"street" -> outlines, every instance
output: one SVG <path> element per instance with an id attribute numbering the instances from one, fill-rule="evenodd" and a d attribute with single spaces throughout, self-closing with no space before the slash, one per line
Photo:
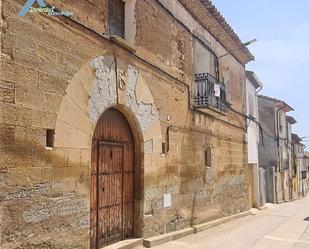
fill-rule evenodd
<path id="1" fill-rule="evenodd" d="M 309 198 L 302 199 L 278 205 L 272 205 L 256 214 L 235 220 L 199 233 L 185 237 L 176 241 L 172 241 L 163 245 L 152 248 L 159 249 L 226 249 L 280 249 L 309 249 Z"/>

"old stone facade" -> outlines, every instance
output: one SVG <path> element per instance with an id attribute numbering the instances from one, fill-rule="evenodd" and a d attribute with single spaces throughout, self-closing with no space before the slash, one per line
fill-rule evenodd
<path id="1" fill-rule="evenodd" d="M 90 248 L 90 202 L 92 185 L 91 154 L 93 148 L 92 139 L 97 122 L 103 113 L 112 107 L 122 113 L 128 120 L 134 137 L 135 148 L 134 237 L 147 237 L 174 231 L 217 218 L 248 210 L 251 206 L 248 199 L 248 174 L 246 134 L 246 120 L 239 113 L 245 112 L 245 64 L 253 58 L 249 51 L 242 49 L 240 40 L 208 1 L 179 1 L 131 0 L 125 1 L 125 11 L 129 12 L 124 39 L 116 40 L 108 35 L 108 1 L 46 1 L 49 5 L 75 13 L 72 17 L 49 16 L 45 13 L 28 13 L 23 18 L 17 15 L 26 1 L 22 0 L 2 0 L 1 31 L 0 120 L 0 244 L 2 249 L 59 248 Z M 197 39 L 217 56 L 232 53 L 219 59 L 218 79 L 225 84 L 228 100 L 232 105 L 232 110 L 219 111 L 215 108 L 195 108 L 194 55 L 194 43 Z M 164 194 L 171 194 L 171 203 L 165 207 L 163 200 Z M 210 164 L 205 164 L 206 150 Z"/>
<path id="2" fill-rule="evenodd" d="M 293 191 L 295 198 L 300 198 L 298 197 L 306 196 L 308 192 L 308 186 L 307 175 L 308 167 L 306 167 L 305 149 L 304 151 L 305 146 L 302 142 L 302 140 L 298 135 L 293 133 L 292 136 L 293 158 L 293 174 L 294 178 Z"/>

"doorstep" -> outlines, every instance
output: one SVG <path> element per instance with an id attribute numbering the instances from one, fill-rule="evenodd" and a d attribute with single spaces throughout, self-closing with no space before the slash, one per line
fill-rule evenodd
<path id="1" fill-rule="evenodd" d="M 140 246 L 143 244 L 143 238 L 130 238 L 125 240 L 124 240 L 102 248 L 103 249 L 131 249 L 135 247 Z"/>

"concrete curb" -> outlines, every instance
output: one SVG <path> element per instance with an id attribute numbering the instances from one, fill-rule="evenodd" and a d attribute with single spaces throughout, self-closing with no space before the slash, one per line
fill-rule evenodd
<path id="1" fill-rule="evenodd" d="M 258 208 L 258 210 L 262 211 L 263 210 L 268 209 L 268 205 L 266 203 L 265 205 Z"/>
<path id="2" fill-rule="evenodd" d="M 197 233 L 219 225 L 233 220 L 239 218 L 244 217 L 250 215 L 252 215 L 252 211 L 246 211 L 244 212 L 230 216 L 222 218 L 216 220 L 201 224 L 194 226 L 193 225 L 194 231 L 194 233 Z"/>
<path id="3" fill-rule="evenodd" d="M 192 228 L 188 228 L 173 232 L 164 234 L 162 235 L 151 237 L 146 239 L 145 238 L 143 243 L 145 247 L 149 248 L 163 244 L 173 240 L 177 240 L 178 239 L 194 233 L 194 228 L 190 227 Z"/>
<path id="4" fill-rule="evenodd" d="M 143 238 L 131 238 L 133 239 L 128 239 L 121 241 L 118 242 L 108 246 L 104 247 L 104 249 L 133 249 L 135 247 L 143 245 Z"/>
<path id="5" fill-rule="evenodd" d="M 250 215 L 252 215 L 252 211 L 250 210 L 251 211 L 246 211 L 241 213 L 226 217 L 220 219 L 205 223 L 197 225 L 192 227 L 169 233 L 144 239 L 143 245 L 148 248 L 150 248 L 156 246 L 161 245 L 170 241 L 176 240 L 183 237 L 206 230 L 210 228 L 227 222 L 232 220 Z"/>

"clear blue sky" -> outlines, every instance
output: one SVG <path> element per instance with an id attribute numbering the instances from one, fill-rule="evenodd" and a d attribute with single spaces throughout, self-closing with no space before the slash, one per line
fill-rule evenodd
<path id="1" fill-rule="evenodd" d="M 309 136 L 309 0 L 290 1 L 286 0 L 257 0 L 253 1 L 245 0 L 212 0 L 213 3 L 244 42 L 257 38 L 258 42 L 249 46 L 250 50 L 255 56 L 255 61 L 248 64 L 246 69 L 253 70 L 265 86 L 261 93 L 270 96 L 283 100 L 296 110 L 288 114 L 292 116 L 299 122 L 293 126 L 293 131 L 301 136 Z M 309 141 L 307 144 L 307 150 L 309 150 Z"/>

